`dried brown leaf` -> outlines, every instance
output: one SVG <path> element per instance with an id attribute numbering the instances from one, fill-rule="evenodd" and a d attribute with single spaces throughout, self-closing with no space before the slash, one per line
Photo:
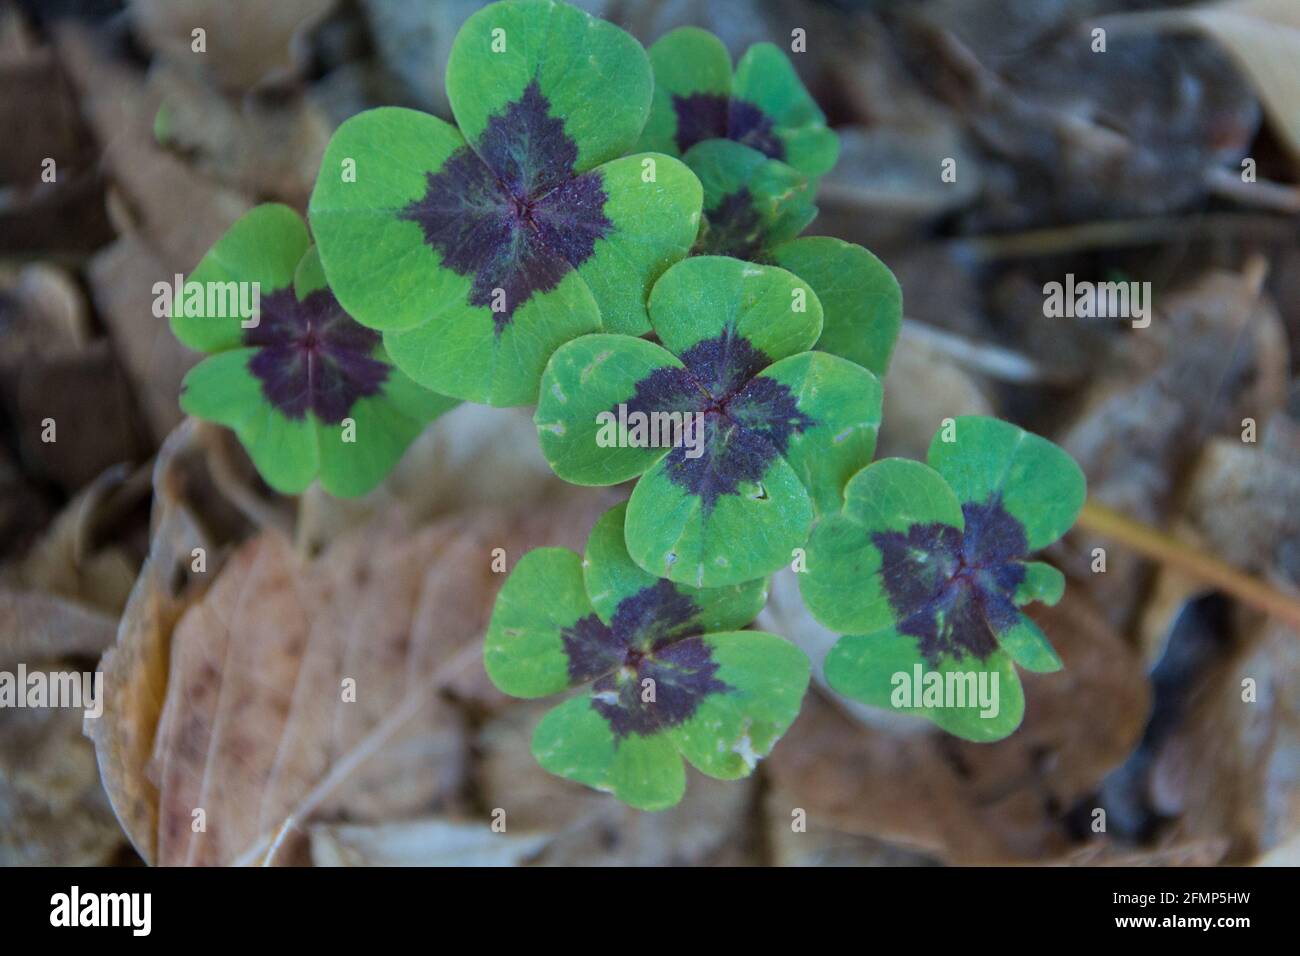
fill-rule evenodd
<path id="1" fill-rule="evenodd" d="M 184 498 L 192 490 L 184 475 L 185 464 L 199 452 L 192 419 L 170 436 L 159 451 L 153 477 L 154 499 L 153 530 L 149 552 L 129 597 L 118 627 L 116 643 L 104 654 L 98 669 L 104 673 L 103 716 L 86 724 L 85 733 L 93 740 L 101 777 L 120 824 L 141 856 L 148 861 L 156 857 L 158 790 L 147 774 L 155 733 L 166 692 L 170 637 L 176 621 L 195 595 L 189 576 L 193 574 L 195 549 L 204 549 L 209 573 L 215 572 L 217 557 L 213 545 Z M 200 583 L 205 574 L 194 574 Z"/>
<path id="2" fill-rule="evenodd" d="M 262 0 L 131 0 L 131 14 L 146 42 L 164 57 L 180 62 L 193 63 L 197 57 L 221 85 L 246 90 L 263 81 L 273 81 L 296 73 L 302 62 L 301 49 L 303 34 L 325 18 L 334 5 L 334 0 L 277 0 L 271 4 Z M 205 30 L 203 53 L 195 53 L 193 31 L 198 28 Z"/>
<path id="3" fill-rule="evenodd" d="M 313 821 L 383 822 L 460 806 L 466 771 L 467 745 L 461 715 L 440 696 L 458 676 L 479 670 L 480 641 L 501 576 L 492 572 L 492 549 L 501 546 L 512 564 L 528 547 L 543 543 L 579 543 L 599 511 L 600 496 L 585 495 L 538 512 L 479 511 L 456 515 L 413 534 L 403 513 L 385 515 L 340 537 L 314 561 L 303 557 L 279 534 L 265 533 L 244 544 L 228 559 L 209 592 L 183 615 L 172 636 L 165 706 L 158 723 L 151 773 L 159 788 L 157 863 L 281 862 L 299 858 L 301 829 Z M 455 687 L 461 696 L 487 695 L 472 679 Z M 195 810 L 202 809 L 206 830 L 194 832 Z M 345 701 L 345 683 L 355 681 L 355 701 Z"/>

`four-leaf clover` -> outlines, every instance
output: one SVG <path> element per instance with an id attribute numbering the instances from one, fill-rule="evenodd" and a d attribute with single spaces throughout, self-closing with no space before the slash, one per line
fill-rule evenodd
<path id="1" fill-rule="evenodd" d="M 824 114 L 804 87 L 786 55 L 771 42 L 751 46 L 738 62 L 733 76 L 729 53 L 718 37 L 697 27 L 682 27 L 667 34 L 650 47 L 649 56 L 654 69 L 654 103 L 638 148 L 681 156 L 699 141 L 726 138 L 750 147 L 771 158 L 781 160 L 808 176 L 817 177 L 832 169 L 838 156 L 838 137 L 827 127 Z"/>
<path id="2" fill-rule="evenodd" d="M 187 278 L 181 301 L 172 303 L 169 322 L 176 337 L 188 347 L 213 354 L 187 373 L 179 402 L 186 413 L 227 426 L 237 434 L 263 478 L 277 491 L 295 495 L 318 477 L 326 491 L 339 496 L 355 496 L 370 490 L 386 475 L 427 423 L 458 403 L 417 385 L 391 364 L 378 334 L 352 320 L 327 286 L 318 257 L 301 218 L 287 206 L 268 204 L 254 208 L 231 227 Z M 234 303 L 260 305 L 246 317 Z"/>
<path id="3" fill-rule="evenodd" d="M 484 664 L 493 684 L 512 697 L 537 698 L 581 687 L 580 692 L 546 714 L 535 730 L 531 750 L 547 771 L 611 793 L 636 808 L 655 811 L 678 803 L 686 787 L 682 757 L 708 776 L 727 780 L 747 776 L 786 731 L 798 713 L 809 679 L 809 663 L 803 652 L 779 636 L 741 629 L 759 613 L 768 595 L 764 579 L 713 590 L 695 590 L 649 575 L 630 559 L 624 545 L 625 504 L 607 512 L 592 529 L 584 558 L 564 548 L 532 550 L 519 561 L 499 594 L 486 637 Z"/>
<path id="4" fill-rule="evenodd" d="M 423 385 L 459 398 L 496 405 L 532 404 L 544 364 L 556 347 L 573 338 L 602 328 L 639 335 L 648 330 L 644 301 L 655 278 L 689 251 L 698 230 L 702 196 L 697 178 L 679 160 L 653 153 L 623 156 L 636 143 L 649 112 L 653 81 L 647 54 L 633 37 L 613 25 L 554 0 L 512 0 L 484 7 L 465 22 L 452 45 L 445 84 L 457 127 L 417 111 L 384 107 L 355 116 L 338 128 L 327 149 L 310 205 L 310 217 L 331 287 L 358 321 L 381 332 L 395 363 Z"/>
<path id="5" fill-rule="evenodd" d="M 650 573 L 696 587 L 714 587 L 762 577 L 789 563 L 804 542 L 816 514 L 839 511 L 845 482 L 872 459 L 880 419 L 881 385 L 872 373 L 838 356 L 808 351 L 821 333 L 821 307 L 808 285 L 783 269 L 722 257 L 698 256 L 672 266 L 652 289 L 649 306 L 652 326 L 662 345 L 629 336 L 598 334 L 578 338 L 556 351 L 544 374 L 535 417 L 544 454 L 558 475 L 573 484 L 608 485 L 640 476 L 627 508 L 627 547 L 633 559 Z M 693 426 L 695 442 L 668 443 L 666 424 Z M 638 437 L 638 421 L 651 423 Z"/>
<path id="6" fill-rule="evenodd" d="M 1035 600 L 1053 605 L 1063 595 L 1064 576 L 1050 565 L 1026 558 L 1057 539 L 1071 527 L 1085 499 L 1085 478 L 1075 462 L 1055 444 L 1008 423 L 985 417 L 960 417 L 937 434 L 928 452 L 928 463 L 886 458 L 860 471 L 847 485 L 842 512 L 817 525 L 807 546 L 807 572 L 799 576 L 804 601 L 820 624 L 844 634 L 825 659 L 825 676 L 834 690 L 868 704 L 923 715 L 950 733 L 976 741 L 999 740 L 1014 731 L 1023 717 L 1023 694 L 1014 664 L 1039 673 L 1060 669 L 1060 659 L 1038 627 L 1018 608 Z"/>

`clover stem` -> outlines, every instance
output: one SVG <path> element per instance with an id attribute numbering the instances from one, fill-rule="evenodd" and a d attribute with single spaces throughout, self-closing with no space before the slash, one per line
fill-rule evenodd
<path id="1" fill-rule="evenodd" d="M 1142 523 L 1089 498 L 1085 503 L 1078 519 L 1079 527 L 1119 542 L 1142 556 L 1177 569 L 1195 577 L 1263 612 L 1286 622 L 1300 630 L 1300 601 L 1262 581 L 1166 533 Z"/>

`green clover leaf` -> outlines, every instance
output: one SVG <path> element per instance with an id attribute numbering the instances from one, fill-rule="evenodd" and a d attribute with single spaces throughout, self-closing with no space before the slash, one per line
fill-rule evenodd
<path id="1" fill-rule="evenodd" d="M 415 384 L 392 365 L 377 334 L 353 321 L 331 293 L 302 219 L 289 207 L 273 204 L 258 206 L 235 223 L 196 267 L 171 310 L 170 327 L 182 344 L 211 354 L 186 375 L 179 404 L 186 413 L 227 426 L 236 433 L 263 478 L 277 491 L 295 495 L 318 477 L 326 491 L 339 496 L 355 496 L 370 490 L 387 474 L 427 423 L 458 403 Z"/>
<path id="2" fill-rule="evenodd" d="M 812 202 L 811 181 L 787 165 L 740 144 L 726 140 L 709 140 L 692 147 L 683 158 L 704 185 L 704 217 L 695 249 L 697 253 L 735 256 L 749 261 L 779 265 L 803 279 L 816 292 L 824 311 L 824 328 L 815 348 L 849 359 L 881 376 L 885 373 L 902 324 L 902 297 L 899 285 L 889 268 L 865 248 L 833 237 L 797 237 L 818 213 Z"/>
<path id="3" fill-rule="evenodd" d="M 722 257 L 698 256 L 673 265 L 651 290 L 650 321 L 662 345 L 628 336 L 597 334 L 578 338 L 556 350 L 544 373 L 535 417 L 543 453 L 559 476 L 575 484 L 605 485 L 643 476 L 630 496 L 626 545 L 636 563 L 649 572 L 692 587 L 716 587 L 765 576 L 788 562 L 805 541 L 815 515 L 839 511 L 845 482 L 872 459 L 880 419 L 881 385 L 872 373 L 835 355 L 807 351 L 821 334 L 821 307 L 808 285 L 783 269 Z"/>
<path id="4" fill-rule="evenodd" d="M 929 450 L 928 464 L 888 458 L 864 468 L 847 484 L 843 510 L 819 524 L 808 541 L 806 573 L 800 575 L 801 592 L 811 613 L 824 626 L 844 633 L 824 662 L 827 680 L 836 691 L 866 703 L 925 716 L 950 733 L 975 741 L 999 740 L 1018 728 L 1025 704 L 1015 664 L 1034 672 L 1059 670 L 1061 661 L 1042 632 L 1018 607 L 1035 600 L 1053 604 L 1063 595 L 1064 577 L 1050 565 L 1026 560 L 1031 553 L 1055 541 L 1073 524 L 1085 498 L 1085 480 L 1076 463 L 1057 445 L 1005 422 L 985 417 L 961 417 L 939 432 Z"/>
<path id="5" fill-rule="evenodd" d="M 622 156 L 635 144 L 649 111 L 653 81 L 646 53 L 630 35 L 569 5 L 548 0 L 512 0 L 487 6 L 467 19 L 453 43 L 447 70 L 447 91 L 458 127 L 408 109 L 380 108 L 357 115 L 340 126 L 328 146 L 310 203 L 310 217 L 329 282 L 342 303 L 362 324 L 381 331 L 393 361 L 419 383 L 448 395 L 499 406 L 534 403 L 539 377 L 554 348 L 576 336 L 602 329 L 641 335 L 649 329 L 644 300 L 657 276 L 688 252 L 698 230 L 702 193 L 696 176 L 677 159 L 656 153 Z"/>
<path id="6" fill-rule="evenodd" d="M 800 81 L 788 57 L 772 43 L 755 44 L 740 58 L 733 76 L 729 54 L 719 38 L 700 28 L 682 27 L 667 34 L 651 46 L 649 55 L 654 71 L 654 96 L 649 118 L 638 148 L 682 156 L 695 144 L 710 139 L 731 139 L 790 165 L 806 176 L 817 177 L 832 169 L 838 156 L 838 137 L 827 127 L 824 114 Z"/>
<path id="7" fill-rule="evenodd" d="M 800 649 L 774 634 L 738 630 L 754 619 L 766 601 L 767 581 L 759 580 L 720 589 L 698 590 L 653 577 L 634 564 L 624 547 L 626 504 L 608 510 L 592 530 L 584 558 L 562 548 L 529 551 L 519 562 L 499 593 L 485 641 L 484 664 L 491 681 L 504 693 L 532 699 L 582 687 L 582 691 L 546 714 L 535 730 L 531 750 L 547 771 L 610 793 L 638 809 L 657 810 L 677 804 L 685 789 L 683 757 L 700 771 L 719 780 L 746 777 L 794 721 L 809 680 L 809 663 Z"/>

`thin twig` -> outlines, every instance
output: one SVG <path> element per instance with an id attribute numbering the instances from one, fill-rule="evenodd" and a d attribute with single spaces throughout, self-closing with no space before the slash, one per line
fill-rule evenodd
<path id="1" fill-rule="evenodd" d="M 1085 504 L 1078 519 L 1079 527 L 1119 542 L 1145 557 L 1177 569 L 1212 585 L 1217 589 L 1300 630 L 1300 601 L 1262 581 L 1170 535 L 1135 520 L 1090 498 Z"/>

